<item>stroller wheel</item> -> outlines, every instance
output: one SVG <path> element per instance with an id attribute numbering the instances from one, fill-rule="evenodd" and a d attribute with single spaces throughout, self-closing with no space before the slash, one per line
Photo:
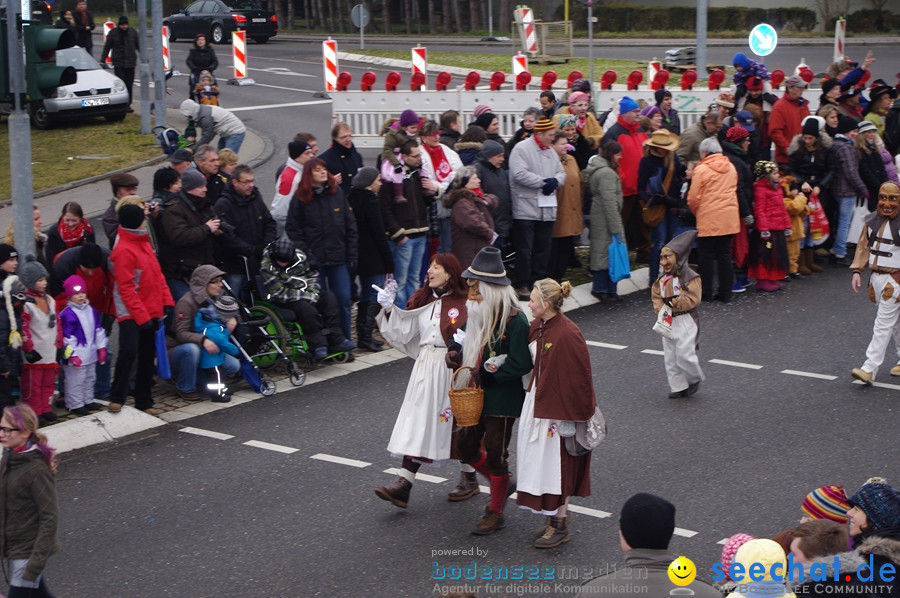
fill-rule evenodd
<path id="1" fill-rule="evenodd" d="M 293 367 L 290 372 L 290 380 L 292 385 L 296 387 L 302 386 L 305 382 L 306 378 L 306 373 L 302 370 Z"/>
<path id="2" fill-rule="evenodd" d="M 271 396 L 275 394 L 276 390 L 276 386 L 275 382 L 271 380 L 266 378 L 262 378 L 260 382 L 260 393 L 264 396 Z"/>
<path id="3" fill-rule="evenodd" d="M 336 354 L 331 357 L 331 360 L 336 363 L 345 363 L 350 361 L 350 352 L 342 352 Z"/>

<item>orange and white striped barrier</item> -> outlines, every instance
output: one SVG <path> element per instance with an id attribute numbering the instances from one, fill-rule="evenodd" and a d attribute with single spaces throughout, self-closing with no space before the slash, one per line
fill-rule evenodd
<path id="1" fill-rule="evenodd" d="M 655 59 L 648 62 L 647 71 L 647 81 L 652 82 L 659 71 L 662 70 L 662 62 Z"/>
<path id="2" fill-rule="evenodd" d="M 523 32 L 523 37 L 525 40 L 525 50 L 530 53 L 534 54 L 538 54 L 538 46 L 536 38 L 536 33 L 534 23 L 534 15 L 532 9 L 526 6 L 521 6 L 516 9 L 520 15 Z"/>
<path id="3" fill-rule="evenodd" d="M 425 84 L 421 85 L 420 90 L 425 91 L 427 88 L 427 49 L 424 47 L 418 47 L 418 46 L 411 49 L 412 57 L 412 74 L 421 73 L 425 78 Z"/>
<path id="4" fill-rule="evenodd" d="M 846 21 L 844 17 L 841 17 L 836 20 L 835 27 L 835 36 L 833 57 L 833 61 L 836 62 L 844 59 L 844 45 L 846 30 Z"/>
<path id="5" fill-rule="evenodd" d="M 517 52 L 512 58 L 512 66 L 513 76 L 516 77 L 521 73 L 528 71 L 528 58 L 520 52 Z"/>
<path id="6" fill-rule="evenodd" d="M 337 51 L 337 43 L 329 37 L 327 40 L 323 41 L 323 56 L 324 68 L 325 88 L 326 92 L 336 91 L 337 85 L 338 68 Z"/>
<path id="7" fill-rule="evenodd" d="M 246 31 L 241 30 L 233 32 L 232 36 L 234 77 L 228 81 L 229 84 L 241 86 L 254 85 L 255 81 L 247 76 L 246 34 Z"/>
<path id="8" fill-rule="evenodd" d="M 115 24 L 111 20 L 107 20 L 107 21 L 103 23 L 103 28 L 104 44 L 110 32 L 115 28 Z M 112 60 L 111 52 L 104 61 L 108 64 L 112 64 L 113 60 Z"/>
<path id="9" fill-rule="evenodd" d="M 169 31 L 168 26 L 164 25 L 163 24 L 161 33 L 162 37 L 162 41 L 163 67 L 165 71 L 171 70 L 171 64 L 169 48 Z"/>

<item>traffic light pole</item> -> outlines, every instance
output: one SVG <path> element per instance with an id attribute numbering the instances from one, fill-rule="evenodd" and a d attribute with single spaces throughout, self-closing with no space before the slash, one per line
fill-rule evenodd
<path id="1" fill-rule="evenodd" d="M 166 82 L 163 64 L 161 35 L 162 27 L 162 0 L 151 0 L 151 45 L 153 60 L 152 70 L 153 69 L 155 115 L 155 126 L 167 127 L 166 96 Z"/>
<path id="2" fill-rule="evenodd" d="M 35 252 L 33 217 L 33 187 L 32 180 L 30 123 L 24 100 L 26 95 L 26 84 L 24 62 L 24 48 L 20 8 L 17 2 L 7 2 L 7 52 L 9 63 L 9 86 L 12 98 L 12 110 L 8 118 L 10 168 L 15 244 L 23 262 L 25 256 Z"/>
<path id="3" fill-rule="evenodd" d="M 141 110 L 140 116 L 141 120 L 140 134 L 151 134 L 150 94 L 149 83 L 151 79 L 148 59 L 147 26 L 146 18 L 147 8 L 146 0 L 138 0 L 137 5 L 137 12 L 139 28 L 140 50 L 140 66 L 139 75 L 141 83 L 140 88 Z"/>

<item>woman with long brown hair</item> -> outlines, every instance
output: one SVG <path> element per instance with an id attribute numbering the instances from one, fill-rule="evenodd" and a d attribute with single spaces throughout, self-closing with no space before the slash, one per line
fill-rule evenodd
<path id="1" fill-rule="evenodd" d="M 398 478 L 390 485 L 378 487 L 375 492 L 378 497 L 405 509 L 420 464 L 451 458 L 451 435 L 454 423 L 449 401 L 449 391 L 452 372 L 445 363 L 447 349 L 455 333 L 466 321 L 467 287 L 461 275 L 462 269 L 456 257 L 448 253 L 434 254 L 427 274 L 426 285 L 416 291 L 407 303 L 406 309 L 392 308 L 394 297 L 390 290 L 379 290 L 378 301 L 385 310 L 377 318 L 383 336 L 395 348 L 415 360 L 406 391 L 388 446 L 388 451 L 403 458 Z M 477 482 L 474 489 L 463 498 L 477 494 Z M 451 493 L 450 500 L 460 500 Z"/>
<path id="2" fill-rule="evenodd" d="M 60 253 L 70 248 L 86 244 L 92 244 L 96 242 L 93 228 L 88 219 L 84 217 L 83 208 L 76 202 L 70 201 L 63 206 L 60 218 L 56 226 L 49 230 L 45 251 L 45 262 L 48 268 L 52 268 L 55 257 Z"/>
<path id="3" fill-rule="evenodd" d="M 304 166 L 298 187 L 291 201 L 285 226 L 285 232 L 297 248 L 305 253 L 312 267 L 319 271 L 320 286 L 335 294 L 341 308 L 341 326 L 346 339 L 351 340 L 350 283 L 358 264 L 358 234 L 356 221 L 348 202 L 334 176 L 328 172 L 326 162 L 317 158 L 308 161 Z"/>

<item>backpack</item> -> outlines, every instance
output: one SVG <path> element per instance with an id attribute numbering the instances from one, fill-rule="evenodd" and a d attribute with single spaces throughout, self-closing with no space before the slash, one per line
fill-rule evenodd
<path id="1" fill-rule="evenodd" d="M 168 129 L 157 125 L 154 129 L 157 139 L 163 151 L 166 155 L 170 155 L 179 149 L 179 140 L 180 134 L 176 129 L 169 127 Z"/>

